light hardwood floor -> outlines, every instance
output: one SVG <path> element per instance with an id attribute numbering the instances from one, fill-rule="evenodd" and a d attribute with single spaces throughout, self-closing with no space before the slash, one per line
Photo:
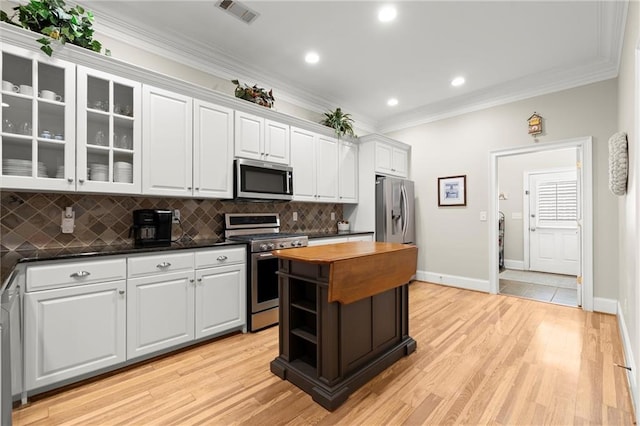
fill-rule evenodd
<path id="1" fill-rule="evenodd" d="M 332 413 L 315 404 L 307 394 L 269 372 L 269 363 L 277 354 L 278 342 L 277 327 L 252 334 L 239 334 L 187 350 L 35 400 L 13 412 L 14 425 L 178 425 L 204 424 L 209 425 L 244 424 L 250 425 L 419 424 L 587 424 L 632 425 L 633 415 L 624 370 L 613 363 L 623 364 L 622 348 L 615 316 L 584 312 L 578 309 L 499 295 L 490 295 L 415 281 L 410 288 L 410 333 L 418 344 L 416 352 L 402 359 L 353 394 L 344 405 Z"/>

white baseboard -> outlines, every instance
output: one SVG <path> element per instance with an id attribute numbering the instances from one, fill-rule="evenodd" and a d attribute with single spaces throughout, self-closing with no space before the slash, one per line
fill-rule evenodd
<path id="1" fill-rule="evenodd" d="M 524 270 L 524 261 L 517 260 L 513 260 L 505 259 L 504 264 L 507 269 L 520 270 Z"/>
<path id="2" fill-rule="evenodd" d="M 450 286 L 465 289 L 479 291 L 489 293 L 489 281 L 465 277 L 418 270 L 416 274 L 416 279 L 422 281 Z"/>
<path id="3" fill-rule="evenodd" d="M 617 300 L 613 299 L 606 298 L 594 297 L 593 300 L 593 310 L 596 312 L 611 314 L 615 315 L 619 312 L 618 308 L 618 304 Z"/>
<path id="4" fill-rule="evenodd" d="M 631 343 L 623 312 L 619 303 L 617 304 L 618 312 L 617 316 L 620 332 L 622 339 L 623 348 L 626 366 L 631 368 L 631 371 L 627 371 L 627 377 L 631 393 L 631 399 L 634 406 L 634 410 L 636 413 L 636 418 L 640 417 L 638 413 L 638 408 L 635 404 L 637 400 L 638 394 L 635 371 L 636 367 L 633 355 Z"/>

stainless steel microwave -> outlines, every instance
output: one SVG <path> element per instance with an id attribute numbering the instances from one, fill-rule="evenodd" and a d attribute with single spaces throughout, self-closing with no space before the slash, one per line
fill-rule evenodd
<path id="1" fill-rule="evenodd" d="M 234 194 L 236 198 L 246 199 L 283 200 L 292 200 L 293 196 L 293 170 L 290 166 L 266 162 L 243 159 L 238 159 L 235 161 L 234 184 Z"/>

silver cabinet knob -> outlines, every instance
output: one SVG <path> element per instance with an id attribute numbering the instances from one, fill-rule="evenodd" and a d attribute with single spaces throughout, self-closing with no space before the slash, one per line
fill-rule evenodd
<path id="1" fill-rule="evenodd" d="M 81 184 L 85 182 L 85 179 L 78 179 L 79 183 L 81 183 Z"/>
<path id="2" fill-rule="evenodd" d="M 71 183 L 75 180 L 72 178 L 67 178 L 67 180 L 70 184 Z"/>
<path id="3" fill-rule="evenodd" d="M 202 278 L 198 278 L 197 280 L 198 282 L 202 282 L 203 281 Z"/>
<path id="4" fill-rule="evenodd" d="M 190 279 L 189 281 L 190 283 L 194 283 L 194 279 Z"/>
<path id="5" fill-rule="evenodd" d="M 119 293 L 120 295 L 124 295 L 125 293 L 125 291 L 124 290 L 120 290 Z"/>
<path id="6" fill-rule="evenodd" d="M 171 263 L 167 262 L 163 262 L 159 264 L 158 263 L 157 268 L 164 269 L 162 268 L 167 268 L 171 266 Z"/>
<path id="7" fill-rule="evenodd" d="M 224 261 L 228 259 L 228 257 L 224 255 L 221 255 L 217 257 L 217 260 L 220 261 Z"/>
<path id="8" fill-rule="evenodd" d="M 71 274 L 70 277 L 73 278 L 81 278 L 86 277 L 90 275 L 90 272 L 86 271 L 82 270 L 84 271 L 79 271 Z"/>

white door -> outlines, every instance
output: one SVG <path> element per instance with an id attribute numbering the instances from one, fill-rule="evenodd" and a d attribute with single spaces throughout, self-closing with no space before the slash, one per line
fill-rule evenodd
<path id="1" fill-rule="evenodd" d="M 126 300 L 124 280 L 25 293 L 25 356 L 26 390 L 30 390 L 71 378 L 125 361 L 125 312 Z"/>
<path id="2" fill-rule="evenodd" d="M 128 290 L 127 307 L 127 359 L 131 359 L 141 355 L 147 354 L 193 340 L 194 336 L 194 271 L 181 271 L 161 275 L 142 278 L 129 279 L 127 283 Z"/>
<path id="3" fill-rule="evenodd" d="M 149 195 L 174 196 L 192 196 L 192 151 L 193 141 L 192 98 L 175 93 L 149 86 L 143 86 L 143 108 L 144 112 L 143 123 L 143 193 Z"/>
<path id="4" fill-rule="evenodd" d="M 235 155 L 239 157 L 258 160 L 263 160 L 264 146 L 264 118 L 238 111 L 235 112 Z"/>
<path id="5" fill-rule="evenodd" d="M 576 170 L 569 171 L 534 173 L 529 174 L 529 245 L 529 270 L 571 275 L 579 275 L 580 261 L 579 230 L 577 225 L 578 213 L 578 188 Z"/>
<path id="6" fill-rule="evenodd" d="M 264 158 L 266 161 L 288 165 L 290 161 L 290 131 L 288 125 L 269 120 L 265 120 L 265 141 Z"/>
<path id="7" fill-rule="evenodd" d="M 233 198 L 233 110 L 228 108 L 198 100 L 194 100 L 194 131 L 193 154 L 193 193 L 195 197 L 212 198 Z"/>
<path id="8" fill-rule="evenodd" d="M 337 139 L 324 136 L 319 136 L 316 140 L 317 146 L 316 151 L 316 184 L 317 200 L 324 202 L 338 202 L 338 143 Z"/>
<path id="9" fill-rule="evenodd" d="M 317 197 L 316 188 L 315 144 L 316 137 L 314 133 L 305 130 L 291 127 L 291 164 L 293 168 L 294 201 L 316 201 Z"/>
<path id="10" fill-rule="evenodd" d="M 195 316 L 195 338 L 218 334 L 227 330 L 245 325 L 246 321 L 246 273 L 244 264 L 233 265 L 210 268 L 196 271 Z"/>
<path id="11" fill-rule="evenodd" d="M 355 144 L 341 140 L 339 143 L 339 201 L 342 203 L 358 203 L 358 146 Z"/>

